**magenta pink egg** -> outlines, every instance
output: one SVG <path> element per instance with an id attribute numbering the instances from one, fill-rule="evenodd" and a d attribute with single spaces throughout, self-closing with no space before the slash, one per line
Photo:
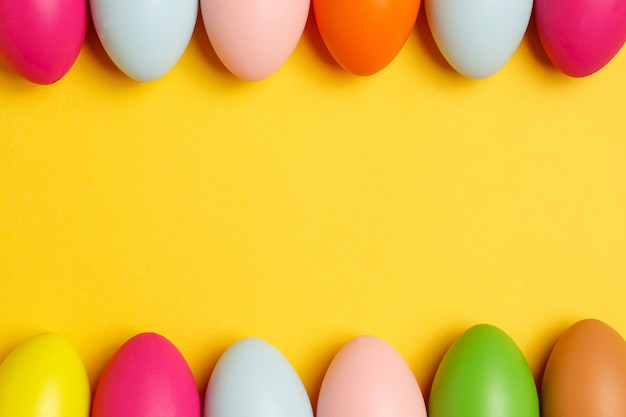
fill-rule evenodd
<path id="1" fill-rule="evenodd" d="M 335 356 L 326 373 L 319 393 L 316 417 L 426 417 L 426 408 L 421 390 L 411 370 L 403 358 L 394 348 L 384 341 L 373 336 L 360 336 L 347 343 Z"/>
<path id="2" fill-rule="evenodd" d="M 626 40 L 626 1 L 619 0 L 535 0 L 534 7 L 534 13 L 538 32 L 543 46 L 547 54 L 556 67 L 566 74 L 575 77 L 581 77 L 589 75 L 604 67 L 618 52 Z"/>
<path id="3" fill-rule="evenodd" d="M 200 396 L 192 373 L 183 356 L 172 343 L 162 336 L 154 333 L 142 333 L 128 340 L 114 355 L 107 365 L 100 379 L 93 400 L 91 417 L 201 417 Z"/>
<path id="4" fill-rule="evenodd" d="M 50 84 L 57 81 L 67 73 L 77 58 L 84 40 L 87 26 L 87 4 L 85 0 L 0 0 L 0 56 L 18 73 L 29 81 L 39 84 Z"/>

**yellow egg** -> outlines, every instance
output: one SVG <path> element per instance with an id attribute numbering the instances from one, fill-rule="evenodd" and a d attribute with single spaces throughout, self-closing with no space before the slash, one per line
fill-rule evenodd
<path id="1" fill-rule="evenodd" d="M 83 362 L 74 347 L 64 337 L 51 333 L 44 333 L 33 337 L 17 346 L 0 365 L 0 417 L 88 417 L 90 409 L 90 386 Z"/>

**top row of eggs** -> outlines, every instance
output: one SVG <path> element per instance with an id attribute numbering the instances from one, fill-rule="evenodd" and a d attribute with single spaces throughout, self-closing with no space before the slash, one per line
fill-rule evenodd
<path id="1" fill-rule="evenodd" d="M 191 38 L 200 8 L 207 34 L 216 53 L 227 68 L 238 77 L 252 81 L 264 79 L 279 69 L 291 55 L 301 37 L 312 5 L 321 36 L 333 58 L 349 72 L 362 76 L 374 74 L 390 63 L 403 47 L 415 24 L 422 0 L 160 0 L 88 0 L 96 31 L 106 51 L 117 66 L 130 77 L 142 81 L 154 80 L 166 74 L 179 60 Z M 557 67 L 570 76 L 581 77 L 594 73 L 611 60 L 626 40 L 626 2 L 619 0 L 494 0 L 424 0 L 425 11 L 436 43 L 449 64 L 460 73 L 471 78 L 485 78 L 495 73 L 510 59 L 524 37 L 533 9 L 540 38 L 548 56 Z M 71 68 L 79 53 L 87 28 L 87 0 L 0 0 L 0 56 L 14 69 L 30 81 L 47 85 L 58 80 Z"/>

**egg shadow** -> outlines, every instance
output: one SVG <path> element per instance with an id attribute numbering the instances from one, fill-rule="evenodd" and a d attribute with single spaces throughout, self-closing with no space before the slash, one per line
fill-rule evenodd
<path id="1" fill-rule="evenodd" d="M 2 90 L 17 93 L 24 93 L 32 91 L 39 87 L 46 87 L 31 82 L 22 77 L 0 58 L 0 87 Z"/>
<path id="2" fill-rule="evenodd" d="M 92 18 L 91 11 L 89 11 L 87 29 L 85 38 L 84 47 L 91 54 L 92 58 L 106 73 L 108 75 L 116 79 L 116 81 L 124 82 L 132 79 L 126 76 L 115 64 L 111 59 L 106 51 L 99 38 Z"/>
<path id="3" fill-rule="evenodd" d="M 426 372 L 426 378 L 420 385 L 420 386 L 427 410 L 432 389 L 433 382 L 440 364 L 445 355 L 458 336 L 454 335 L 446 338 L 438 345 L 434 351 L 433 355 L 429 356 L 429 360 L 427 361 Z M 423 366 L 423 362 L 419 362 Z M 420 359 L 423 361 L 423 357 Z"/>
<path id="4" fill-rule="evenodd" d="M 545 51 L 538 33 L 534 11 L 533 10 L 525 35 L 525 41 L 534 59 L 543 69 L 552 73 L 556 73 L 560 72 L 553 64 Z"/>
<path id="5" fill-rule="evenodd" d="M 199 12 L 190 45 L 200 50 L 202 58 L 221 76 L 233 80 L 238 80 L 238 78 L 228 70 L 228 68 L 224 65 L 215 51 L 206 32 L 201 12 Z"/>
<path id="6" fill-rule="evenodd" d="M 450 76 L 456 78 L 462 78 L 447 61 L 436 44 L 429 25 L 425 9 L 424 1 L 422 1 L 414 29 L 414 33 L 420 48 L 424 51 L 431 61 L 436 67 L 438 71 L 441 71 Z"/>
<path id="7" fill-rule="evenodd" d="M 18 74 L 13 70 L 9 66 L 4 60 L 0 59 L 0 77 L 5 78 L 5 77 L 11 81 L 14 79 L 20 78 Z"/>
<path id="8" fill-rule="evenodd" d="M 535 382 L 539 398 L 541 409 L 541 394 L 543 379 L 546 367 L 553 350 L 558 341 L 563 333 L 567 330 L 568 326 L 561 326 L 554 336 L 550 340 L 550 342 L 546 344 L 544 349 L 540 357 L 538 370 L 535 376 Z"/>
<path id="9" fill-rule="evenodd" d="M 314 11 L 313 4 L 311 5 L 301 41 L 309 48 L 319 61 L 323 63 L 326 68 L 343 73 L 344 71 L 342 67 L 337 63 L 328 49 L 321 35 L 316 19 Z"/>
<path id="10" fill-rule="evenodd" d="M 107 337 L 102 343 L 98 345 L 98 350 L 90 356 L 94 358 L 90 364 L 89 374 L 89 378 L 92 395 L 96 393 L 97 386 L 108 363 L 124 342 L 132 337 L 129 333 L 128 337 L 114 338 L 116 337 Z"/>
<path id="11" fill-rule="evenodd" d="M 54 330 L 47 327 L 31 326 L 27 325 L 23 327 L 10 328 L 6 325 L 3 329 L 2 337 L 3 342 L 0 346 L 0 364 L 19 346 L 27 342 L 34 337 L 43 333 L 54 332 Z M 37 85 L 23 79 L 24 83 L 30 84 L 36 87 Z"/>
<path id="12" fill-rule="evenodd" d="M 214 343 L 210 347 L 202 350 L 208 353 L 203 357 L 201 362 L 204 366 L 198 371 L 194 372 L 194 375 L 201 400 L 201 406 L 204 407 L 205 395 L 210 378 L 219 360 L 226 350 L 240 339 L 235 337 L 234 337 L 218 345 Z"/>
<path id="13" fill-rule="evenodd" d="M 3 346 L 0 349 L 0 364 L 5 359 L 16 346 L 15 344 L 8 344 L 10 345 Z"/>
<path id="14" fill-rule="evenodd" d="M 324 352 L 318 360 L 319 364 L 316 368 L 316 373 L 313 378 L 313 387 L 308 390 L 309 396 L 315 416 L 317 412 L 317 405 L 323 381 L 327 371 L 334 358 L 342 347 L 347 343 L 349 339 L 341 339 L 340 343 L 336 341 L 339 339 L 333 338 L 334 343 L 331 348 L 323 350 Z"/>

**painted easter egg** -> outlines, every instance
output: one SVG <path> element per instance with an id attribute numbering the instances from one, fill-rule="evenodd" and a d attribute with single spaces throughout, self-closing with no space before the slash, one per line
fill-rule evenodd
<path id="1" fill-rule="evenodd" d="M 360 336 L 347 343 L 334 357 L 324 377 L 317 403 L 317 417 L 426 417 L 426 408 L 421 390 L 411 370 L 400 354 L 386 342 L 374 336 Z"/>
<path id="2" fill-rule="evenodd" d="M 213 371 L 205 394 L 204 417 L 239 417 L 244 416 L 267 417 L 313 417 L 312 407 L 301 379 L 287 359 L 273 346 L 259 338 L 246 338 L 235 343 L 224 352 Z"/>
<path id="3" fill-rule="evenodd" d="M 535 0 L 534 15 L 542 45 L 553 64 L 566 74 L 576 78 L 590 75 L 602 68 L 617 54 L 626 40 L 626 3 L 622 0 Z"/>
<path id="4" fill-rule="evenodd" d="M 29 339 L 17 346 L 5 359 L 0 366 L 0 417 L 89 417 L 91 393 L 88 377 L 82 360 L 73 346 L 62 336 L 52 333 L 43 333 Z"/>
<path id="5" fill-rule="evenodd" d="M 322 38 L 332 56 L 346 70 L 354 74 L 364 76 L 371 75 L 378 72 L 387 66 L 398 54 L 406 42 L 415 24 L 420 5 L 420 0 L 313 0 L 313 7 L 316 20 Z"/>
<path id="6" fill-rule="evenodd" d="M 541 395 L 543 417 L 578 416 L 609 417 L 626 415 L 626 343 L 619 333 L 606 324 L 598 320 L 589 319 L 574 323 L 559 339 L 551 353 L 544 372 Z"/>
<path id="7" fill-rule="evenodd" d="M 201 0 L 201 10 L 206 32 L 215 51 L 222 62 L 233 74 L 245 80 L 256 81 L 266 78 L 276 72 L 288 60 L 302 36 L 309 12 L 310 0 Z"/>
<path id="8" fill-rule="evenodd" d="M 538 395 L 532 373 L 522 353 L 512 339 L 501 330 L 491 325 L 481 324 L 469 329 L 455 341 L 444 356 L 436 372 L 429 399 L 429 417 L 466 417 L 470 416 L 493 417 L 539 417 Z"/>
<path id="9" fill-rule="evenodd" d="M 91 12 L 98 36 L 104 48 L 114 63 L 128 76 L 139 81 L 151 81 L 162 77 L 174 67 L 183 54 L 192 36 L 198 13 L 198 0 L 90 0 Z"/>
<path id="10" fill-rule="evenodd" d="M 457 71 L 468 78 L 481 79 L 492 75 L 502 68 L 510 59 L 518 47 L 526 31 L 531 15 L 533 0 L 425 0 L 425 8 L 430 28 L 437 46 L 447 61 Z"/>
<path id="11" fill-rule="evenodd" d="M 78 56 L 84 40 L 87 26 L 87 5 L 85 0 L 0 0 L 0 55 L 9 66 L 26 79 L 37 84 L 51 84 L 62 78 L 72 67 Z"/>
<path id="12" fill-rule="evenodd" d="M 91 417 L 154 417 L 158 416 L 177 417 L 201 417 L 200 396 L 192 373 L 183 356 L 171 342 L 162 336 L 154 333 L 142 333 L 130 339 L 120 347 L 107 364 L 95 391 Z"/>

